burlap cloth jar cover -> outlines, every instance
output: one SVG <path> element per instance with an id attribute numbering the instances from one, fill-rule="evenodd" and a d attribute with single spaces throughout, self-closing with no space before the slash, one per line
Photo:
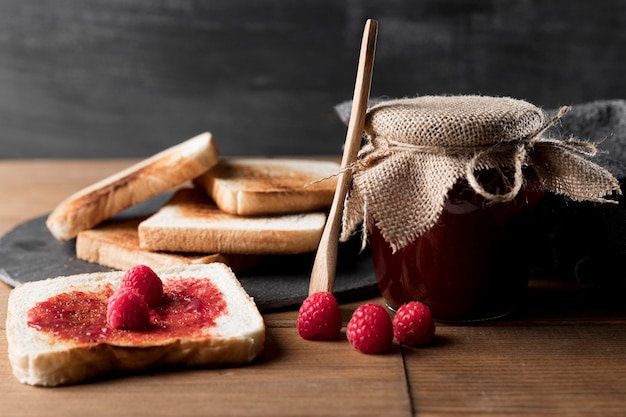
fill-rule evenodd
<path id="1" fill-rule="evenodd" d="M 614 202 L 606 196 L 621 193 L 618 181 L 606 170 L 589 160 L 597 151 L 593 144 L 576 139 L 563 140 L 544 137 L 545 130 L 558 120 L 569 108 L 563 108 L 547 121 L 541 109 L 525 101 L 502 97 L 472 96 L 425 96 L 385 101 L 369 108 L 365 123 L 366 142 L 361 148 L 357 162 L 350 167 L 352 171 L 352 184 L 345 201 L 341 238 L 344 242 L 363 224 L 364 243 L 370 220 L 374 222 L 394 252 L 404 247 L 432 227 L 440 216 L 448 193 L 457 181 L 465 178 L 472 188 L 489 202 L 498 203 L 512 200 L 523 185 L 522 169 L 527 166 L 534 169 L 546 191 L 567 196 L 576 201 Z M 476 179 L 475 172 L 484 169 L 498 169 L 512 174 L 508 176 L 510 188 L 499 194 L 492 194 L 486 191 Z"/>

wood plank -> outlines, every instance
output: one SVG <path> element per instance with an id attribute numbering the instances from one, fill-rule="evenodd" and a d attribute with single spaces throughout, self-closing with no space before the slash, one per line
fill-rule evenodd
<path id="1" fill-rule="evenodd" d="M 0 163 L 0 195 L 5 196 L 5 201 L 0 206 L 0 236 L 19 223 L 47 213 L 65 198 L 82 188 L 123 169 L 138 161 L 137 159 L 89 160 L 51 160 L 44 159 L 40 160 L 5 160 Z M 10 196 L 10 201 L 6 200 Z"/>
<path id="2" fill-rule="evenodd" d="M 354 351 L 345 339 L 334 342 L 311 342 L 300 339 L 292 328 L 269 328 L 266 352 L 262 359 L 251 366 L 239 368 L 208 370 L 176 371 L 123 377 L 70 387 L 43 389 L 21 385 L 11 378 L 6 358 L 0 358 L 0 388 L 3 416 L 41 416 L 52 410 L 58 415 L 69 416 L 99 415 L 206 416 L 210 415 L 307 416 L 340 415 L 367 416 L 407 416 L 410 412 L 408 394 L 405 383 L 401 356 L 398 351 L 385 355 L 370 357 Z M 3 335 L 0 339 L 0 349 L 6 352 L 6 340 Z M 7 291 L 2 287 L 0 295 Z"/>
<path id="3" fill-rule="evenodd" d="M 572 325 L 562 326 L 532 324 L 524 326 L 443 327 L 440 331 L 441 339 L 437 346 L 426 349 L 405 349 L 411 392 L 414 399 L 416 415 L 424 416 L 493 414 L 547 416 L 578 415 L 582 416 L 603 415 L 617 415 L 626 410 L 626 331 L 623 324 Z"/>
<path id="4" fill-rule="evenodd" d="M 527 306 L 509 320 L 465 326 L 442 325 L 438 326 L 436 344 L 425 348 L 403 348 L 415 414 L 422 416 L 479 415 L 585 416 L 604 415 L 620 415 L 626 408 L 626 306 L 608 296 L 590 296 L 569 284 L 558 290 L 559 283 L 540 283 L 531 288 Z"/>

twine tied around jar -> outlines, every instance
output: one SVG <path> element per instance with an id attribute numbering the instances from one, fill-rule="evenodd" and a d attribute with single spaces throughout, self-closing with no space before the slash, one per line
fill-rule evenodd
<path id="1" fill-rule="evenodd" d="M 598 151 L 593 144 L 580 140 L 560 140 L 544 137 L 543 133 L 570 109 L 565 106 L 546 121 L 542 110 L 527 102 L 509 98 L 478 96 L 424 96 L 386 101 L 378 104 L 368 110 L 365 126 L 366 142 L 360 150 L 358 160 L 349 168 L 352 172 L 352 184 L 344 204 L 341 240 L 346 241 L 362 223 L 364 245 L 367 238 L 368 222 L 373 220 L 394 252 L 404 247 L 432 227 L 440 216 L 448 193 L 457 181 L 465 179 L 475 192 L 483 197 L 489 203 L 504 203 L 514 199 L 523 185 L 523 168 L 528 166 L 534 169 L 546 191 L 565 195 L 576 201 L 616 202 L 605 197 L 611 194 L 621 194 L 619 183 L 608 171 L 589 160 Z M 512 181 L 503 193 L 490 193 L 480 183 L 474 173 L 487 169 L 513 171 Z"/>

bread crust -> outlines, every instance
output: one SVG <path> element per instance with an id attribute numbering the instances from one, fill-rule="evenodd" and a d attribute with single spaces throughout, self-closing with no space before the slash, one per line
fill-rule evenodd
<path id="1" fill-rule="evenodd" d="M 340 172 L 340 165 L 334 162 L 320 160 L 273 158 L 222 158 L 216 166 L 193 181 L 209 195 L 220 209 L 227 213 L 243 216 L 267 215 L 319 211 L 326 211 L 332 202 L 337 182 L 336 174 Z"/>
<path id="2" fill-rule="evenodd" d="M 137 231 L 138 224 L 146 218 L 140 217 L 121 221 L 106 222 L 95 228 L 82 231 L 78 234 L 76 242 L 76 255 L 78 259 L 120 270 L 128 269 L 135 265 L 142 264 L 148 265 L 153 268 L 161 268 L 181 263 L 188 264 L 196 264 L 216 262 L 227 263 L 227 258 L 219 254 L 190 254 L 155 252 L 139 248 L 139 239 Z"/>
<path id="3" fill-rule="evenodd" d="M 154 251 L 191 252 L 214 252 L 226 254 L 280 255 L 285 254 L 297 254 L 315 251 L 319 243 L 326 219 L 326 214 L 320 212 L 267 216 L 245 217 L 232 215 L 219 210 L 204 193 L 195 188 L 185 188 L 177 191 L 171 199 L 156 213 L 140 224 L 138 229 L 139 233 L 140 247 Z"/>
<path id="4" fill-rule="evenodd" d="M 163 151 L 128 168 L 80 190 L 65 199 L 51 212 L 46 221 L 46 225 L 54 237 L 59 240 L 69 240 L 77 236 L 80 231 L 88 229 L 111 217 L 125 209 L 191 180 L 207 171 L 217 163 L 219 158 L 218 151 L 211 134 L 206 132 Z"/>
<path id="5" fill-rule="evenodd" d="M 125 270 L 139 264 L 148 265 L 152 268 L 162 268 L 179 264 L 206 264 L 214 262 L 226 263 L 234 271 L 241 271 L 260 264 L 262 260 L 260 256 L 234 255 L 227 255 L 215 253 L 193 253 L 152 251 L 141 248 L 139 244 L 138 225 L 147 217 L 138 217 L 117 221 L 107 221 L 92 229 L 81 231 L 78 235 L 76 241 L 76 258 L 89 262 L 120 270 Z"/>
<path id="6" fill-rule="evenodd" d="M 74 290 L 91 291 L 108 284 L 118 288 L 123 271 L 115 272 L 84 274 L 57 278 L 24 284 L 13 289 L 9 297 L 6 327 L 9 359 L 15 376 L 22 383 L 41 386 L 52 386 L 74 384 L 115 372 L 138 371 L 166 366 L 189 367 L 211 367 L 249 364 L 262 354 L 265 341 L 265 326 L 262 317 L 253 301 L 241 286 L 232 271 L 225 264 L 214 263 L 206 265 L 181 265 L 155 270 L 163 280 L 181 277 L 209 278 L 220 289 L 227 303 L 228 316 L 219 318 L 216 326 L 205 331 L 202 336 L 169 338 L 154 341 L 149 345 L 124 346 L 108 344 L 82 343 L 56 339 L 53 335 L 37 330 L 27 325 L 28 310 L 36 304 L 58 294 Z"/>

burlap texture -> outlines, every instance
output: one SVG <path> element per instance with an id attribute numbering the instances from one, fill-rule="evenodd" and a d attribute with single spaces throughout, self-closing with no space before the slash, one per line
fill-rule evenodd
<path id="1" fill-rule="evenodd" d="M 550 192 L 566 195 L 577 201 L 588 200 L 608 203 L 607 195 L 620 193 L 619 183 L 609 172 L 590 161 L 596 150 L 592 144 L 576 140 L 558 140 L 543 137 L 544 132 L 561 114 L 546 121 L 541 109 L 525 101 L 508 98 L 477 96 L 426 96 L 385 101 L 368 109 L 365 125 L 366 142 L 360 151 L 358 161 L 352 165 L 352 184 L 345 201 L 341 239 L 345 241 L 363 224 L 364 236 L 370 226 L 368 222 L 373 220 L 394 252 L 409 244 L 434 225 L 441 214 L 447 194 L 458 180 L 466 179 L 476 192 L 494 203 L 510 201 L 523 185 L 522 169 L 527 165 L 535 169 L 545 189 Z M 491 168 L 501 168 L 516 173 L 510 189 L 503 194 L 493 195 L 484 190 L 473 174 L 477 171 Z"/>

